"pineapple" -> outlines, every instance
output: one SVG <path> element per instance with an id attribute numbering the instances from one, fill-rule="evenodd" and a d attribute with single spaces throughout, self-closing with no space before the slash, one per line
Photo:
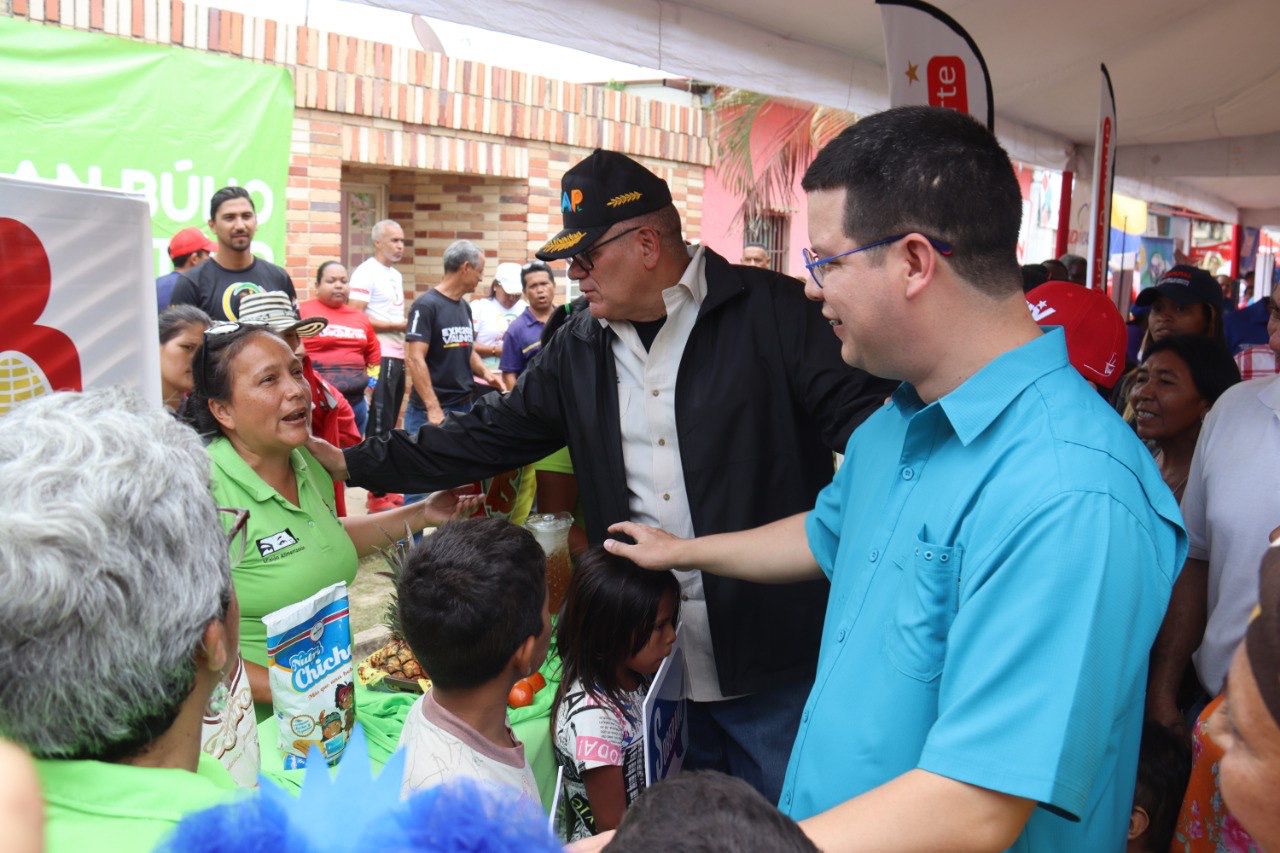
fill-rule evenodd
<path id="1" fill-rule="evenodd" d="M 415 683 L 425 691 L 430 685 L 428 677 L 403 637 L 396 590 L 404 560 L 412 544 L 411 535 L 404 540 L 382 549 L 381 554 L 391 570 L 378 573 L 394 582 L 390 598 L 382 622 L 391 631 L 391 637 L 386 644 L 372 653 L 361 666 L 362 676 L 367 683 L 389 677 Z"/>

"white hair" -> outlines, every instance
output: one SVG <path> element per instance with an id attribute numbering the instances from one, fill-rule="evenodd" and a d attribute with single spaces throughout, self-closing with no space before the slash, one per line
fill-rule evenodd
<path id="1" fill-rule="evenodd" d="M 160 410 L 150 409 L 137 395 L 114 388 L 79 393 L 56 393 L 30 400 L 0 417 L 0 636 L 0 733 L 21 743 L 38 757 L 119 759 L 136 753 L 168 728 L 195 684 L 195 654 L 209 620 L 225 617 L 232 589 L 226 541 L 209 488 L 210 464 L 196 433 Z"/>
<path id="2" fill-rule="evenodd" d="M 446 249 L 442 258 L 444 273 L 456 272 L 465 264 L 469 263 L 474 267 L 478 267 L 483 258 L 483 252 L 476 244 L 468 240 L 462 239 L 453 242 Z"/>
<path id="3" fill-rule="evenodd" d="M 379 221 L 372 226 L 371 233 L 371 238 L 374 243 L 380 240 L 391 226 L 399 226 L 396 221 L 389 219 L 385 219 Z"/>

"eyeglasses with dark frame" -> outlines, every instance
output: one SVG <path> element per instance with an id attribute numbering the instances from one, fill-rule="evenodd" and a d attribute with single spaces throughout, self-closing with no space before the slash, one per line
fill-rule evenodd
<path id="1" fill-rule="evenodd" d="M 589 274 L 594 268 L 593 254 L 599 251 L 604 246 L 646 226 L 642 225 L 637 225 L 622 231 L 605 240 L 598 242 L 577 254 L 570 256 L 569 261 L 570 266 L 576 263 L 584 272 Z"/>
<path id="2" fill-rule="evenodd" d="M 231 527 L 226 531 L 228 554 L 232 568 L 239 565 L 244 556 L 247 544 L 247 525 L 250 515 L 250 510 L 225 507 L 217 507 L 217 511 L 232 518 Z"/>
<path id="3" fill-rule="evenodd" d="M 802 249 L 805 266 L 818 288 L 822 289 L 825 276 L 825 266 L 838 259 L 865 251 L 891 244 L 899 241 L 916 232 L 906 232 L 881 239 L 850 250 L 826 257 L 819 258 L 808 248 Z M 922 235 L 941 255 L 950 256 L 953 251 L 953 245 L 926 235 Z"/>

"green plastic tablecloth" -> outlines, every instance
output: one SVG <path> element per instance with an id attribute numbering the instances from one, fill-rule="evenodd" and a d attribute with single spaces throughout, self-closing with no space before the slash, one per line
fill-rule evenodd
<path id="1" fill-rule="evenodd" d="M 551 741 L 550 718 L 554 698 L 558 685 L 559 661 L 550 653 L 541 670 L 548 684 L 535 695 L 534 703 L 526 707 L 507 710 L 512 730 L 524 745 L 526 755 L 536 780 L 543 805 L 548 812 L 553 799 L 557 768 Z M 375 770 L 380 770 L 396 749 L 407 714 L 420 694 L 386 692 L 366 687 L 356 678 L 356 718 L 365 731 L 370 760 Z M 283 770 L 278 744 L 276 720 L 272 716 L 258 725 L 262 773 L 283 786 L 295 790 L 301 787 L 304 770 Z"/>

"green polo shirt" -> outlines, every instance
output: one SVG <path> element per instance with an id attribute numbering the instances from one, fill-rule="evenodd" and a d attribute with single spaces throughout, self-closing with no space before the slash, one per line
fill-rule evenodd
<path id="1" fill-rule="evenodd" d="M 300 507 L 293 505 L 271 487 L 244 461 L 226 438 L 217 439 L 209 445 L 213 495 L 219 505 L 250 510 L 245 555 L 231 571 L 240 609 L 240 651 L 245 660 L 265 667 L 268 663 L 263 616 L 302 600 L 340 580 L 352 583 L 359 563 L 355 548 L 335 512 L 333 482 L 319 462 L 305 449 L 293 449 L 291 459 L 297 481 Z"/>
<path id="2" fill-rule="evenodd" d="M 45 806 L 45 844 L 47 853 L 96 850 L 123 853 L 150 851 L 187 815 L 229 801 L 237 796 L 237 787 L 229 774 L 214 757 L 201 753 L 196 774 L 182 769 L 144 767 L 87 760 L 36 760 Z"/>

